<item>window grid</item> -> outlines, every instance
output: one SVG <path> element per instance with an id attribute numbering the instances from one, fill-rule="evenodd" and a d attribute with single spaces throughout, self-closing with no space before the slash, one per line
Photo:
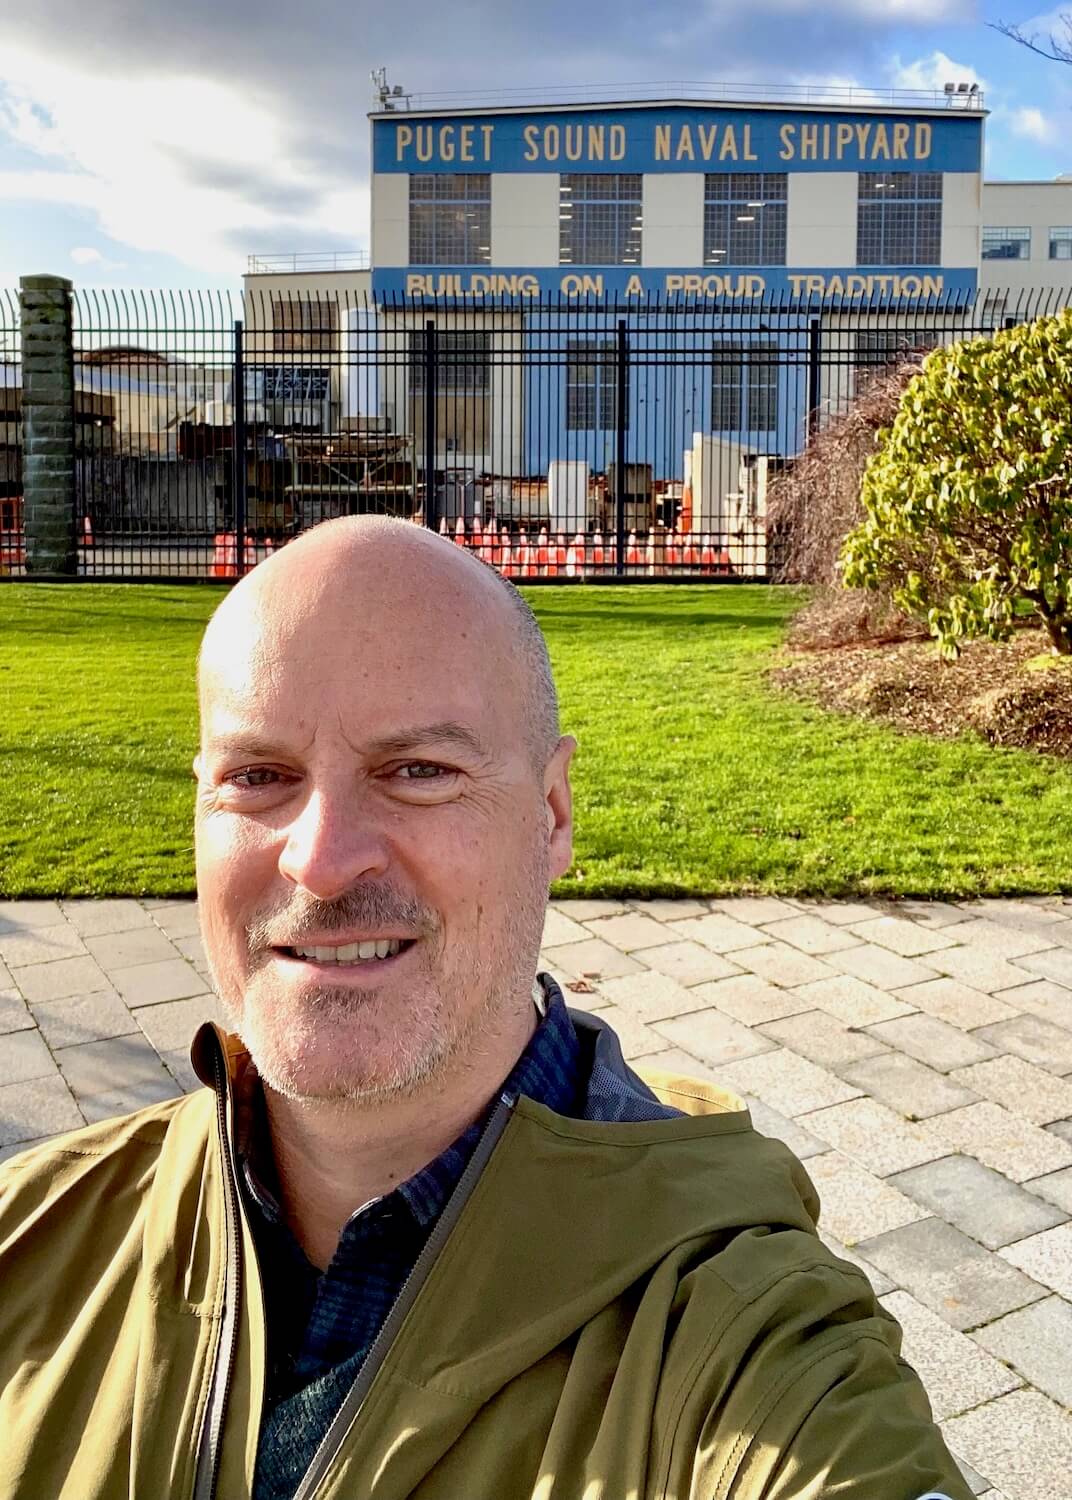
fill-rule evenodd
<path id="1" fill-rule="evenodd" d="M 616 430 L 617 386 L 617 347 L 614 340 L 591 340 L 569 339 L 567 343 L 566 422 L 567 431 Z M 629 425 L 628 404 L 628 376 L 627 372 L 626 401 L 626 429 Z"/>
<path id="2" fill-rule="evenodd" d="M 439 391 L 487 391 L 490 386 L 490 341 L 488 332 L 462 332 L 440 331 L 437 335 L 436 383 Z M 425 368 L 427 336 L 424 330 L 410 332 L 410 390 L 423 391 L 425 387 Z"/>
<path id="3" fill-rule="evenodd" d="M 638 173 L 609 173 L 605 174 L 563 174 L 560 179 L 560 263 L 564 265 L 640 265 L 642 236 L 642 175 Z"/>
<path id="4" fill-rule="evenodd" d="M 414 265 L 482 265 L 491 263 L 491 174 L 431 173 L 410 175 L 409 260 Z"/>
<path id="5" fill-rule="evenodd" d="M 747 344 L 733 343 L 716 343 L 713 348 L 711 427 L 714 432 L 740 431 L 773 432 L 777 425 L 778 387 L 778 359 L 776 345 L 769 341 L 754 341 Z"/>
<path id="6" fill-rule="evenodd" d="M 941 336 L 937 331 L 906 328 L 902 329 L 859 329 L 855 335 L 855 365 L 858 373 L 881 368 L 900 361 L 910 354 L 929 351 L 939 346 L 942 341 Z"/>
<path id="7" fill-rule="evenodd" d="M 984 226 L 982 233 L 982 259 L 1030 259 L 1031 232 L 1029 227 Z"/>
<path id="8" fill-rule="evenodd" d="M 711 265 L 769 266 L 786 264 L 787 173 L 721 173 L 705 175 L 704 226 L 704 264 Z"/>
<path id="9" fill-rule="evenodd" d="M 941 262 L 942 173 L 865 173 L 858 173 L 857 264 L 902 266 L 937 265 Z"/>
<path id="10" fill-rule="evenodd" d="M 272 301 L 273 352 L 331 352 L 338 325 L 338 304 L 332 298 L 287 298 Z"/>
<path id="11" fill-rule="evenodd" d="M 1051 227 L 1049 233 L 1049 260 L 1072 260 L 1072 227 Z"/>

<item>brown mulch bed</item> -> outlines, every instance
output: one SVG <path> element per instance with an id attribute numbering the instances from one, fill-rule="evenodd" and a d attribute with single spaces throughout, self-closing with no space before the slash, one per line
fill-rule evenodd
<path id="1" fill-rule="evenodd" d="M 916 641 L 797 652 L 769 675 L 777 688 L 831 710 L 890 724 L 909 732 L 950 738 L 973 731 L 995 745 L 1023 748 L 1058 756 L 1072 756 L 1072 658 L 1053 658 L 1044 631 L 1020 630 L 1010 643 L 970 642 L 954 664 L 941 661 L 934 643 Z"/>

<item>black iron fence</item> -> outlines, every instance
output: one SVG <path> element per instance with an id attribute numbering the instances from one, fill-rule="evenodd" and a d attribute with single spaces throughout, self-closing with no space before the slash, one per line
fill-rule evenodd
<path id="1" fill-rule="evenodd" d="M 238 576 L 295 535 L 329 517 L 375 511 L 441 530 L 517 580 L 748 580 L 773 576 L 780 542 L 767 523 L 767 492 L 773 476 L 792 464 L 813 430 L 849 404 L 869 372 L 906 352 L 979 335 L 1059 309 L 1072 299 L 1065 292 L 980 292 L 913 302 L 673 302 L 615 305 L 584 298 L 551 305 L 508 296 L 371 303 L 358 296 L 77 293 L 74 300 L 76 526 L 79 577 L 103 579 L 224 579 Z M 23 576 L 19 336 L 16 298 L 0 294 L 0 575 Z"/>

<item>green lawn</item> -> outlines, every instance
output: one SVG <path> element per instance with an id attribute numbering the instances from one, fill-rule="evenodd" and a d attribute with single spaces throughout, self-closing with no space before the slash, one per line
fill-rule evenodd
<path id="1" fill-rule="evenodd" d="M 797 601 L 791 593 L 760 587 L 533 590 L 530 596 L 549 638 L 560 687 L 565 725 L 582 743 L 576 767 L 578 826 L 576 865 L 558 893 L 600 895 L 734 892 L 955 894 L 1072 891 L 1072 766 L 1022 752 L 993 750 L 975 741 L 928 741 L 848 721 L 771 694 L 762 680 Z M 190 765 L 196 734 L 193 670 L 199 633 L 220 591 L 194 587 L 6 585 L 0 588 L 0 762 L 4 787 L 0 835 L 0 894 L 179 894 L 192 890 Z"/>

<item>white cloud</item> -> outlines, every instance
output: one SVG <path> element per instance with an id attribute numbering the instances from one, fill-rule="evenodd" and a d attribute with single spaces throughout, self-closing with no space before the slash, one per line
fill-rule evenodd
<path id="1" fill-rule="evenodd" d="M 1009 117 L 1010 128 L 1015 135 L 1032 140 L 1044 146 L 1056 144 L 1062 135 L 1055 123 L 1046 117 L 1038 107 L 1029 106 L 1018 108 L 1012 111 Z"/>
<path id="2" fill-rule="evenodd" d="M 972 64 L 958 63 L 938 49 L 930 54 L 906 63 L 895 56 L 889 68 L 890 86 L 900 89 L 942 92 L 946 82 L 977 84 L 984 93 L 987 85 Z"/>
<path id="3" fill-rule="evenodd" d="M 70 257 L 76 264 L 81 265 L 99 264 L 104 262 L 105 258 L 100 251 L 92 247 L 75 247 L 70 252 Z"/>
<path id="4" fill-rule="evenodd" d="M 0 54 L 0 127 L 18 144 L 57 163 L 57 170 L 26 169 L 0 172 L 0 199 L 45 201 L 92 210 L 104 235 L 143 251 L 165 252 L 206 272 L 236 274 L 241 266 L 236 242 L 266 234 L 274 240 L 289 225 L 296 238 L 314 233 L 325 239 L 347 229 L 356 237 L 365 215 L 354 215 L 359 186 L 295 157 L 287 132 L 288 113 L 271 98 L 198 76 L 101 75 L 100 71 L 56 61 L 43 52 L 6 46 Z"/>

